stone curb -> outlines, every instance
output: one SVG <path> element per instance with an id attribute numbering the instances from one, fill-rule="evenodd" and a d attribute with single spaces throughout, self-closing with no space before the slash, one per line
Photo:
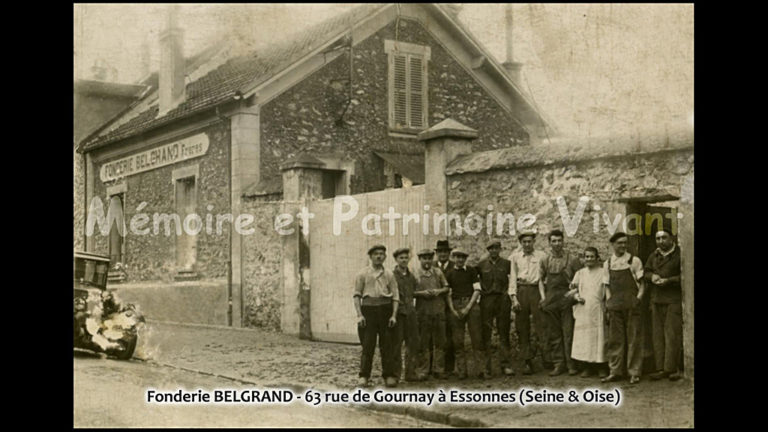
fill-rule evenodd
<path id="1" fill-rule="evenodd" d="M 409 416 L 418 419 L 451 426 L 453 427 L 474 428 L 488 428 L 490 425 L 480 420 L 466 417 L 453 413 L 442 413 L 419 407 L 400 405 L 385 405 L 372 403 L 370 404 L 348 405 L 355 407 L 359 407 L 376 411 L 385 412 Z M 175 365 L 168 363 L 134 357 L 135 360 L 198 374 L 220 378 L 229 380 L 243 384 L 253 385 L 261 385 L 256 382 L 243 379 Z M 274 384 L 262 384 L 263 387 L 286 389 L 290 389 L 295 393 L 303 393 L 310 389 L 302 385 L 280 383 Z M 322 392 L 337 391 L 319 387 L 314 387 L 311 389 Z"/>

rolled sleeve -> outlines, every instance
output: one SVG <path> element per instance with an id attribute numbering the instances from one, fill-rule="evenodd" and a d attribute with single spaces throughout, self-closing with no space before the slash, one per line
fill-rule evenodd
<path id="1" fill-rule="evenodd" d="M 638 257 L 633 257 L 632 262 L 630 268 L 631 268 L 636 280 L 638 281 L 642 280 L 644 274 L 644 270 L 642 262 L 640 258 Z"/>
<path id="2" fill-rule="evenodd" d="M 515 257 L 515 253 L 513 253 L 509 256 L 510 266 L 510 272 L 508 290 L 508 295 L 517 295 L 517 273 Z"/>
<path id="3" fill-rule="evenodd" d="M 388 284 L 389 288 L 392 293 L 392 301 L 394 301 L 400 303 L 399 290 L 397 282 L 394 276 L 394 274 L 388 274 Z"/>
<path id="4" fill-rule="evenodd" d="M 610 271 L 609 267 L 608 260 L 606 260 L 603 265 L 603 271 L 604 269 L 603 278 L 603 284 L 609 284 L 609 277 Z"/>
<path id="5" fill-rule="evenodd" d="M 353 297 L 362 297 L 363 293 L 363 290 L 365 282 L 365 275 L 363 274 L 358 274 L 355 280 L 354 290 Z"/>

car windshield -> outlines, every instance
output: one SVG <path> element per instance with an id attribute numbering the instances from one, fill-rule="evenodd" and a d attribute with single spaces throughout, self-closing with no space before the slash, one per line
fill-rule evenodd
<path id="1" fill-rule="evenodd" d="M 102 287 L 106 286 L 106 280 L 108 268 L 108 263 L 91 260 L 76 258 L 75 261 L 75 281 L 87 285 Z"/>

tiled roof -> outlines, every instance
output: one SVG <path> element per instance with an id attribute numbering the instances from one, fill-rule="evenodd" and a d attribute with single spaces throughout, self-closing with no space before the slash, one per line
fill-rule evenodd
<path id="1" fill-rule="evenodd" d="M 693 149 L 693 131 L 681 131 L 667 135 L 635 136 L 622 136 L 605 138 L 564 140 L 555 144 L 546 144 L 523 146 L 518 146 L 495 150 L 474 153 L 458 157 L 447 166 L 445 171 L 447 175 L 489 171 L 489 170 L 551 165 L 604 158 L 637 155 L 676 150 Z"/>
<path id="2" fill-rule="evenodd" d="M 153 105 L 128 122 L 105 134 L 92 138 L 83 145 L 82 150 L 89 151 L 103 146 L 167 124 L 179 119 L 200 113 L 221 103 L 232 99 L 236 92 L 249 84 L 258 84 L 270 78 L 334 37 L 342 34 L 354 25 L 381 8 L 382 4 L 364 4 L 349 11 L 326 20 L 302 32 L 280 44 L 270 46 L 247 55 L 233 58 L 199 79 L 187 85 L 185 101 L 162 117 L 158 117 L 158 105 Z"/>

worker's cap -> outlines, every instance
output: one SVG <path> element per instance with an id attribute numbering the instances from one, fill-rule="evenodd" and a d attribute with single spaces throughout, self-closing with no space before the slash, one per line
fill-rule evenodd
<path id="1" fill-rule="evenodd" d="M 368 255 L 371 255 L 373 252 L 377 250 L 381 250 L 385 252 L 386 254 L 386 248 L 385 246 L 380 244 L 377 244 L 368 249 Z"/>
<path id="2" fill-rule="evenodd" d="M 434 256 L 434 251 L 429 249 L 423 249 L 416 255 L 420 258 L 424 256 L 428 256 L 430 257 Z"/>
<path id="3" fill-rule="evenodd" d="M 534 240 L 536 236 L 536 231 L 534 230 L 524 230 L 526 231 L 521 231 L 518 236 L 518 240 L 521 241 L 523 238 L 528 237 L 532 237 Z"/>
<path id="4" fill-rule="evenodd" d="M 497 240 L 495 240 L 488 243 L 486 249 L 490 249 L 496 247 L 501 248 L 501 242 Z"/>
<path id="5" fill-rule="evenodd" d="M 461 256 L 468 257 L 469 254 L 463 250 L 459 249 L 454 249 L 452 253 L 453 256 Z"/>
<path id="6" fill-rule="evenodd" d="M 610 237 L 609 242 L 612 243 L 622 238 L 627 237 L 627 234 L 622 232 L 617 232 Z"/>
<path id="7" fill-rule="evenodd" d="M 396 258 L 400 255 L 405 253 L 409 253 L 410 251 L 411 250 L 407 247 L 403 247 L 405 248 L 399 248 L 393 252 L 393 257 Z"/>

